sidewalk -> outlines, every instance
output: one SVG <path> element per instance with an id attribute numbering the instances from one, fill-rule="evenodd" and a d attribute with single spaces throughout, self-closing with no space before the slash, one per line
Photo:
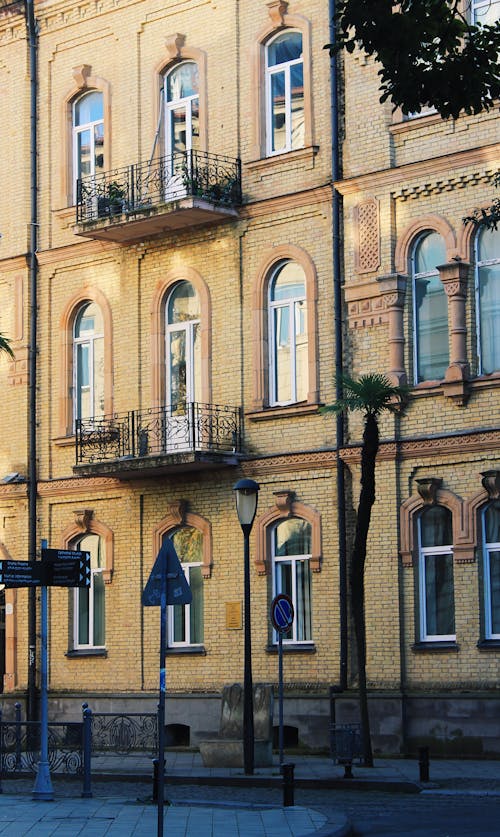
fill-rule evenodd
<path id="1" fill-rule="evenodd" d="M 308 837 L 347 837 L 350 833 L 349 823 L 340 810 L 329 819 L 322 813 L 299 805 L 283 807 L 245 803 L 244 786 L 281 785 L 278 763 L 268 768 L 257 768 L 253 776 L 245 776 L 241 768 L 203 768 L 199 753 L 173 752 L 166 753 L 166 795 L 172 804 L 164 807 L 164 837 Z M 81 785 L 71 786 L 72 796 L 56 797 L 53 802 L 33 801 L 28 793 L 14 795 L 9 792 L 9 779 L 3 782 L 4 793 L 0 795 L 0 833 L 1 837 L 121 837 L 142 837 L 157 834 L 157 806 L 143 801 L 152 792 L 152 763 L 150 758 L 134 756 L 107 756 L 93 760 L 93 780 L 102 780 L 109 781 L 110 793 L 89 799 L 81 799 Z M 371 789 L 389 791 L 435 793 L 469 793 L 500 796 L 500 761 L 430 760 L 430 783 L 419 783 L 419 762 L 406 759 L 376 759 L 374 769 L 353 765 L 353 780 L 343 779 L 344 771 L 327 757 L 295 756 L 286 759 L 295 764 L 296 787 Z M 175 784 L 241 786 L 241 803 L 209 803 L 210 790 L 204 802 L 175 801 Z M 134 780 L 136 791 L 132 799 L 121 793 L 120 780 Z"/>

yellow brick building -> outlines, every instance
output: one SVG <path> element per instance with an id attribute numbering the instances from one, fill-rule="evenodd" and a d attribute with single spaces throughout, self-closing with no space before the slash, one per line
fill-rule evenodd
<path id="1" fill-rule="evenodd" d="M 285 723 L 305 746 L 326 746 L 332 694 L 337 693 L 337 719 L 350 719 L 355 706 L 355 667 L 342 644 L 345 567 L 338 521 L 339 504 L 346 504 L 349 534 L 357 499 L 360 419 L 352 416 L 340 458 L 346 469 L 346 498 L 339 498 L 336 424 L 318 408 L 335 400 L 336 336 L 332 146 L 330 61 L 322 46 L 329 41 L 328 7 L 314 0 L 235 3 L 230 1 L 89 3 L 49 0 L 36 4 L 37 250 L 35 267 L 29 245 L 31 180 L 30 67 L 24 4 L 12 3 L 0 9 L 0 152 L 0 331 L 11 337 L 16 361 L 0 360 L 4 404 L 0 417 L 0 545 L 3 558 L 30 558 L 31 402 L 36 394 L 36 537 L 54 547 L 90 550 L 93 570 L 91 592 L 50 588 L 50 704 L 53 715 L 79 716 L 81 702 L 114 711 L 154 709 L 157 700 L 159 625 L 157 608 L 142 608 L 141 594 L 164 537 L 172 537 L 194 592 L 193 604 L 168 615 L 167 720 L 172 740 L 196 745 L 202 734 L 217 730 L 221 688 L 243 677 L 243 541 L 235 510 L 233 486 L 243 475 L 259 482 L 259 502 L 251 538 L 253 681 L 277 683 L 276 639 L 269 620 L 269 602 L 278 591 L 291 594 L 297 611 L 292 633 L 285 639 Z M 410 278 L 415 246 L 432 230 L 444 243 L 438 278 L 448 295 L 450 357 L 439 380 L 415 380 L 415 397 L 406 417 L 384 422 L 367 574 L 368 664 L 375 749 L 396 753 L 429 735 L 447 744 L 459 725 L 466 750 L 477 707 L 497 707 L 499 637 L 494 638 L 494 606 L 485 622 L 483 519 L 498 495 L 498 370 L 474 356 L 479 322 L 474 292 L 475 235 L 460 219 L 490 197 L 498 153 L 496 113 L 445 123 L 432 114 L 405 121 L 378 104 L 376 67 L 354 55 L 343 66 L 342 179 L 336 186 L 343 197 L 344 365 L 355 373 L 376 370 L 413 383 L 414 363 L 430 355 L 414 350 L 412 290 L 422 277 Z M 454 534 L 442 564 L 454 570 L 455 635 L 419 634 L 419 541 L 423 511 L 441 509 Z M 7 588 L 5 598 L 3 704 L 20 699 L 28 686 L 29 592 Z M 465 721 L 424 726 L 438 697 L 452 716 L 458 705 Z M 34 314 L 37 332 L 36 393 L 29 384 Z M 499 748 L 485 725 L 485 751 Z"/>

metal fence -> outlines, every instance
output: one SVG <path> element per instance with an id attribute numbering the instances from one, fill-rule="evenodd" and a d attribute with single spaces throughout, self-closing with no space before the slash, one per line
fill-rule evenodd
<path id="1" fill-rule="evenodd" d="M 162 157 L 156 160 L 137 163 L 100 174 L 85 177 L 77 181 L 76 223 L 94 222 L 106 218 L 110 223 L 120 220 L 122 216 L 147 212 L 156 207 L 187 197 L 197 197 L 218 205 L 233 207 L 241 204 L 241 160 L 196 150 L 192 150 Z"/>
<path id="2" fill-rule="evenodd" d="M 181 407 L 177 405 L 118 413 L 100 418 L 78 419 L 76 423 L 76 463 L 96 463 L 128 457 L 140 457 L 202 451 L 217 453 L 233 453 L 241 451 L 241 416 L 239 408 L 226 406 L 189 402 Z"/>

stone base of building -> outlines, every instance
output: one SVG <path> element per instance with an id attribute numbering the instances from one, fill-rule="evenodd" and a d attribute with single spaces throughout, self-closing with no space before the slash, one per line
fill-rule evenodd
<path id="1" fill-rule="evenodd" d="M 373 751 L 375 756 L 417 756 L 419 746 L 429 746 L 431 757 L 462 758 L 500 758 L 500 693 L 477 692 L 464 695 L 441 692 L 414 693 L 403 696 L 397 692 L 370 693 L 369 702 Z M 359 721 L 357 695 L 355 690 L 341 693 L 284 695 L 285 749 L 329 753 L 330 723 L 351 723 Z M 216 739 L 219 731 L 221 694 L 216 692 L 203 694 L 177 693 L 166 697 L 166 746 L 184 746 L 197 749 L 203 739 Z M 49 719 L 59 721 L 80 720 L 83 701 L 95 712 L 129 713 L 157 711 L 158 695 L 153 693 L 105 694 L 51 693 L 49 697 Z M 14 717 L 14 704 L 19 701 L 24 704 L 25 693 L 11 693 L 0 698 L 0 705 L 5 721 Z M 278 742 L 278 703 L 276 699 L 273 720 L 275 750 Z"/>

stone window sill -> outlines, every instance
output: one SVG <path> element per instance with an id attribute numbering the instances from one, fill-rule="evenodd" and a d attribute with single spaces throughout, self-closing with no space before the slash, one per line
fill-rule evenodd
<path id="1" fill-rule="evenodd" d="M 317 404 L 311 404 L 302 402 L 300 403 L 286 406 L 268 407 L 261 410 L 248 412 L 244 415 L 252 421 L 265 421 L 280 418 L 294 417 L 316 413 L 321 405 Z"/>
<path id="2" fill-rule="evenodd" d="M 100 657 L 107 657 L 108 653 L 106 648 L 90 648 L 88 649 L 76 649 L 68 650 L 65 655 L 68 658 Z"/>
<path id="3" fill-rule="evenodd" d="M 412 645 L 411 650 L 415 653 L 446 653 L 450 652 L 457 653 L 459 650 L 459 645 L 454 641 L 430 641 L 428 642 L 418 642 Z"/>
<path id="4" fill-rule="evenodd" d="M 283 643 L 282 647 L 284 653 L 310 653 L 308 654 L 316 653 L 316 648 L 313 642 L 305 644 L 299 643 L 296 644 L 292 643 Z M 278 644 L 271 644 L 266 647 L 266 652 L 272 654 L 278 654 Z"/>
<path id="5" fill-rule="evenodd" d="M 477 644 L 478 649 L 482 650 L 482 651 L 486 650 L 490 651 L 492 650 L 496 650 L 500 649 L 500 639 L 482 639 Z"/>
<path id="6" fill-rule="evenodd" d="M 197 655 L 206 656 L 206 648 L 202 645 L 194 645 L 190 646 L 174 647 L 169 647 L 166 651 L 167 655 L 181 655 L 185 654 L 190 655 Z"/>
<path id="7" fill-rule="evenodd" d="M 258 171 L 265 168 L 267 171 L 273 168 L 281 171 L 283 166 L 289 166 L 290 162 L 294 161 L 313 160 L 319 150 L 319 146 L 314 145 L 291 151 L 265 157 L 246 163 L 246 168 L 250 171 Z"/>
<path id="8" fill-rule="evenodd" d="M 52 440 L 55 445 L 59 447 L 69 447 L 75 445 L 75 434 L 55 438 Z"/>

